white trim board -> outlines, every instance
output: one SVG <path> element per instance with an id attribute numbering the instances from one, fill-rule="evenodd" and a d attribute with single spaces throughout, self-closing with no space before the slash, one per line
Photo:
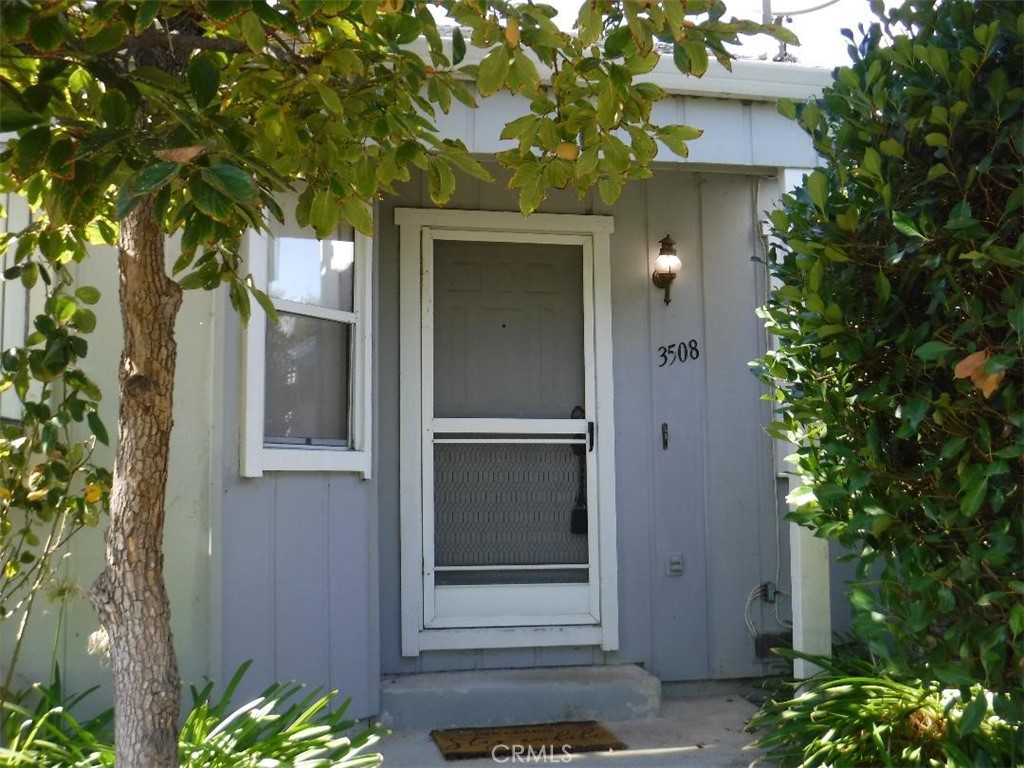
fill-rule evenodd
<path id="1" fill-rule="evenodd" d="M 637 78 L 638 82 L 654 82 L 671 95 L 690 96 L 771 102 L 781 98 L 800 100 L 816 98 L 833 81 L 831 68 L 757 61 L 733 60 L 731 71 L 712 59 L 703 77 L 686 75 L 679 71 L 670 55 L 663 54 L 659 63 L 651 73 Z M 462 65 L 478 65 L 488 52 L 469 46 Z M 427 43 L 421 38 L 405 47 L 424 58 L 429 58 Z M 550 82 L 551 69 L 528 53 L 538 68 L 542 82 Z M 445 39 L 445 45 L 450 55 L 450 40 Z"/>

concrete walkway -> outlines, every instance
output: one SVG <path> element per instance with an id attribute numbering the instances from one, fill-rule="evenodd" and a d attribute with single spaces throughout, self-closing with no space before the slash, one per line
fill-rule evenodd
<path id="1" fill-rule="evenodd" d="M 499 752 L 497 759 L 485 758 L 447 762 L 425 731 L 397 731 L 381 740 L 377 746 L 384 757 L 384 768 L 429 768 L 440 766 L 455 768 L 495 768 L 499 766 L 537 766 L 566 764 L 574 767 L 641 768 L 746 768 L 758 757 L 758 751 L 749 746 L 754 737 L 743 729 L 757 708 L 740 695 L 719 695 L 664 699 L 658 717 L 605 723 L 606 727 L 629 746 L 627 750 L 564 756 L 557 750 L 554 757 L 526 762 L 525 756 L 514 761 L 508 751 Z"/>

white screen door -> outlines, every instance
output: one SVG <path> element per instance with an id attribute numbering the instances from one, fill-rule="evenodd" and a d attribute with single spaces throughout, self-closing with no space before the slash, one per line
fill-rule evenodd
<path id="1" fill-rule="evenodd" d="M 602 446 L 598 371 L 602 357 L 595 318 L 595 238 L 586 234 L 484 228 L 482 221 L 477 228 L 420 226 L 415 246 L 419 269 L 404 268 L 402 276 L 419 277 L 414 316 L 407 284 L 403 286 L 403 344 L 418 343 L 417 353 L 403 352 L 403 383 L 411 381 L 410 363 L 418 362 L 418 394 L 403 389 L 402 439 L 415 438 L 418 451 L 403 446 L 403 548 L 419 539 L 419 599 L 410 599 L 409 568 L 403 557 L 403 634 L 411 630 L 406 602 L 418 603 L 417 631 L 427 647 L 485 647 L 528 644 L 507 633 L 513 628 L 529 629 L 534 640 L 562 627 L 563 643 L 606 642 L 600 630 L 608 602 L 602 596 L 602 570 L 608 566 L 608 538 L 614 551 L 614 529 L 607 531 L 613 484 L 602 483 L 602 449 L 610 454 L 609 433 Z M 504 219 L 507 214 L 467 214 L 528 223 L 533 219 Z M 444 645 L 444 637 L 457 639 L 454 645 Z M 412 243 L 403 228 L 403 245 Z"/>
<path id="2" fill-rule="evenodd" d="M 569 238 L 548 237 L 545 243 L 484 240 L 479 232 L 430 232 L 424 235 L 422 324 L 424 340 L 424 396 L 423 400 L 424 622 L 426 627 L 465 627 L 596 623 L 600 617 L 596 556 L 590 539 L 593 468 L 593 386 L 592 322 L 590 248 Z"/>

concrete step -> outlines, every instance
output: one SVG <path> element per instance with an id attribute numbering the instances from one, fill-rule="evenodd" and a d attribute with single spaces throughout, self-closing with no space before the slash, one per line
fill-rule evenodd
<path id="1" fill-rule="evenodd" d="M 657 678 L 635 665 L 560 667 L 419 674 L 384 677 L 381 689 L 382 722 L 392 729 L 421 729 L 586 720 L 617 721 L 657 716 L 661 702 L 661 683 Z"/>

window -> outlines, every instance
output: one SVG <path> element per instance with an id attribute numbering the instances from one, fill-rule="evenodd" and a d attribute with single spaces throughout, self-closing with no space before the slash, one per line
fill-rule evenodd
<path id="1" fill-rule="evenodd" d="M 348 228 L 340 228 L 332 237 L 319 241 L 311 229 L 302 229 L 290 219 L 283 225 L 274 223 L 269 234 L 249 232 L 245 244 L 249 268 L 257 284 L 269 294 L 279 317 L 275 325 L 254 302 L 245 340 L 245 386 L 241 464 L 242 476 L 260 476 L 266 471 L 353 471 L 369 477 L 371 315 L 370 240 Z M 285 212 L 290 214 L 295 204 L 285 205 Z"/>

